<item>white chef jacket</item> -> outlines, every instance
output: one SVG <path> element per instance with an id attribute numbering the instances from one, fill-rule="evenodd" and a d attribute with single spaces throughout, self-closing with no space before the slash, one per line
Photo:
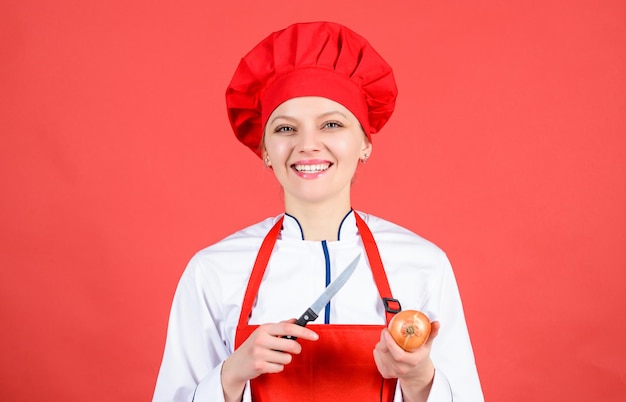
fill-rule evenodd
<path id="1" fill-rule="evenodd" d="M 261 243 L 279 217 L 270 218 L 242 230 L 199 252 L 191 259 L 180 280 L 173 300 L 164 354 L 152 402 L 224 402 L 220 376 L 222 362 L 234 351 L 235 333 L 248 280 Z M 349 280 L 331 301 L 329 315 L 322 311 L 314 324 L 385 324 L 384 308 L 370 269 L 352 211 L 346 216 L 339 229 L 337 242 L 303 240 L 303 232 L 296 218 L 286 214 L 282 229 L 264 275 L 250 319 L 249 324 L 259 324 L 299 317 L 323 291 L 328 282 L 334 280 L 357 255 L 362 254 L 359 264 Z M 446 255 L 438 247 L 406 229 L 377 217 L 358 212 L 371 230 L 379 250 L 393 296 L 400 302 L 403 310 L 412 309 L 422 311 L 433 321 L 440 320 L 441 328 L 432 345 L 431 355 L 436 371 L 428 402 L 481 402 L 483 398 L 456 280 Z M 243 402 L 252 401 L 248 385 L 244 392 Z M 393 402 L 403 401 L 399 385 Z"/>

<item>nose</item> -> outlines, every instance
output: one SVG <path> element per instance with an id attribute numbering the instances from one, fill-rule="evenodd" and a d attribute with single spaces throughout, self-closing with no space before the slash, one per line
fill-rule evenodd
<path id="1" fill-rule="evenodd" d="M 319 131 L 312 127 L 303 127 L 300 131 L 298 147 L 298 151 L 302 153 L 308 153 L 318 151 L 322 148 L 322 145 Z"/>

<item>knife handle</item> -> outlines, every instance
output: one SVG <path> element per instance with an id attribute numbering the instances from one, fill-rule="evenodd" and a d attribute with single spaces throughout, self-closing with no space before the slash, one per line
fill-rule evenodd
<path id="1" fill-rule="evenodd" d="M 310 308 L 309 308 L 296 320 L 295 324 L 301 326 L 305 327 L 307 323 L 315 320 L 319 316 Z M 289 335 L 282 337 L 287 339 L 296 340 L 297 338 Z"/>

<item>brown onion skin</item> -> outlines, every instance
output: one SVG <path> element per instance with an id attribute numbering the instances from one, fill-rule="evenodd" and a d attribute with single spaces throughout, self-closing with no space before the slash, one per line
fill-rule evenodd
<path id="1" fill-rule="evenodd" d="M 423 345 L 427 341 L 431 331 L 431 323 L 427 316 L 421 312 L 416 310 L 405 310 L 396 314 L 389 322 L 388 329 L 396 343 L 403 349 L 408 352 L 414 351 Z"/>

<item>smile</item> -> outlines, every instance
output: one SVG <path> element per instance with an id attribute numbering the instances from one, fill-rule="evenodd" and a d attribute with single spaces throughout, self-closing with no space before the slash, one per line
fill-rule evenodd
<path id="1" fill-rule="evenodd" d="M 331 163 L 324 163 L 322 164 L 296 164 L 292 165 L 295 170 L 299 172 L 306 173 L 317 173 L 322 172 L 328 169 L 331 165 Z"/>

